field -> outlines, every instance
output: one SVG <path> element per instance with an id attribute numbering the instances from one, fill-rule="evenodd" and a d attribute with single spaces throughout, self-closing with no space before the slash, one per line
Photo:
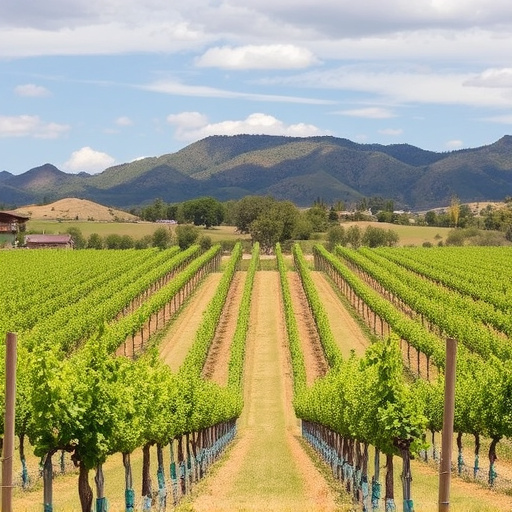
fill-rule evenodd
<path id="1" fill-rule="evenodd" d="M 191 363 L 190 355 L 203 340 L 198 335 L 214 309 L 219 310 L 205 356 L 200 357 L 199 374 L 219 388 L 209 390 L 233 388 L 242 394 L 244 405 L 239 414 L 236 438 L 202 481 L 195 483 L 176 509 L 182 511 L 317 511 L 354 510 L 350 495 L 346 493 L 344 484 L 333 477 L 330 467 L 321 460 L 301 435 L 300 423 L 292 404 L 295 392 L 294 361 L 291 357 L 282 288 L 276 262 L 268 259 L 255 260 L 258 269 L 251 278 L 251 264 L 238 265 L 227 286 L 225 296 L 220 307 L 215 302 L 233 260 L 224 256 L 222 263 L 193 283 L 187 296 L 169 292 L 162 304 L 173 304 L 178 310 L 166 321 L 166 307 L 156 306 L 146 314 L 139 304 L 158 304 L 158 297 L 180 279 L 188 283 L 194 274 L 188 266 L 200 257 L 194 252 L 183 266 L 170 263 L 177 254 L 160 259 L 157 251 L 146 250 L 137 262 L 148 266 L 144 273 L 155 272 L 153 281 L 160 281 L 171 269 L 174 274 L 160 289 L 156 288 L 139 300 L 143 282 L 133 288 L 133 305 L 124 308 L 126 317 L 113 315 L 100 339 L 115 345 L 114 331 L 132 316 L 141 322 L 136 332 L 130 327 L 115 338 L 124 340 L 117 348 L 118 358 L 145 342 L 155 347 L 159 359 L 177 376 L 188 364 L 192 372 L 197 370 L 197 363 Z M 374 331 L 375 319 L 358 303 L 345 296 L 328 272 L 313 271 L 309 272 L 335 343 L 334 349 L 346 361 L 352 352 L 360 359 L 379 336 Z M 286 278 L 305 368 L 305 379 L 308 389 L 328 372 L 330 364 L 323 345 L 324 340 L 296 263 L 286 257 Z M 492 489 L 469 478 L 453 478 L 451 511 L 485 511 L 512 510 L 508 475 L 512 475 L 510 457 L 505 450 L 500 452 L 498 484 Z M 437 510 L 437 466 L 414 459 L 412 463 L 414 509 L 428 512 Z M 107 272 L 112 272 L 104 299 L 95 296 L 96 309 L 106 310 L 106 305 L 115 302 L 117 290 L 135 278 L 126 274 L 137 251 L 115 263 L 116 271 L 102 267 L 97 276 L 83 276 L 83 286 Z M 124 509 L 124 472 L 120 454 L 114 454 L 104 463 L 105 489 L 112 512 Z M 77 471 L 69 469 L 69 455 L 67 472 L 55 478 L 53 492 L 55 510 L 66 512 L 81 509 L 76 490 Z M 34 481 L 29 490 L 15 489 L 14 510 L 31 512 L 42 508 L 42 483 L 37 474 L 37 458 L 30 455 L 27 460 Z M 58 298 L 60 279 L 65 283 L 65 260 L 76 258 L 77 265 L 82 265 L 81 252 L 91 268 L 101 264 L 87 251 L 77 251 L 46 262 L 46 273 L 52 278 Z M 238 325 L 242 321 L 239 312 L 247 310 L 245 341 L 245 355 L 242 366 L 240 391 L 233 383 L 232 354 Z M 463 268 L 469 268 L 469 262 L 500 261 L 511 256 L 506 251 L 486 252 L 468 251 L 464 249 L 451 250 L 449 260 L 458 260 Z M 16 269 L 36 265 L 34 253 L 10 251 L 4 262 L 14 275 Z M 141 495 L 142 451 L 138 447 L 131 456 L 138 510 L 142 506 Z M 31 318 L 20 332 L 20 342 L 28 347 L 38 328 L 37 318 Z M 384 257 L 390 262 L 392 254 L 406 262 L 407 249 L 375 251 L 374 261 Z M 83 291 L 73 298 L 70 289 L 68 315 L 72 315 L 86 299 Z M 357 262 L 360 270 L 369 273 L 373 268 L 367 261 L 374 252 L 366 250 Z M 416 262 L 424 255 L 430 260 L 443 256 L 440 251 L 417 249 Z M 1 330 L 18 330 L 5 314 L 0 319 Z M 84 332 L 78 354 L 87 351 L 89 333 Z M 402 356 L 406 375 L 412 372 L 405 347 Z M 470 465 L 472 444 L 465 442 L 464 456 Z M 401 462 L 396 456 L 395 481 L 400 482 Z M 1 290 L 8 304 L 15 304 L 7 290 L 8 282 Z M 14 280 L 11 288 L 30 286 L 30 274 L 26 283 Z M 396 484 L 395 501 L 402 502 L 401 486 Z M 252 285 L 248 302 L 243 295 L 250 281 Z M 23 305 L 35 314 L 28 296 Z M 171 460 L 165 450 L 166 477 Z M 84 303 L 83 316 L 94 313 Z M 72 361 L 76 356 L 74 347 L 66 356 Z M 41 281 L 40 295 L 50 294 Z M 412 299 L 402 295 L 401 300 L 412 305 Z M 386 264 L 382 263 L 380 274 L 384 279 Z M 381 282 L 391 290 L 393 280 Z M 508 272 L 508 264 L 502 263 L 501 272 Z M 157 456 L 154 445 L 151 449 L 153 462 Z M 482 451 L 481 466 L 485 470 L 485 455 Z M 429 315 L 426 303 L 420 314 Z M 54 459 L 54 469 L 58 473 L 58 461 Z M 356 257 L 349 250 L 345 258 Z M 398 284 L 393 293 L 399 297 Z M 181 304 L 176 306 L 176 297 L 180 297 Z M 41 316 L 39 328 L 42 332 L 43 320 Z M 508 440 L 500 443 L 507 449 Z M 168 482 L 169 496 L 173 485 Z M 36 256 L 43 259 L 44 250 Z M 489 440 L 481 439 L 487 448 Z M 17 474 L 22 470 L 17 461 Z M 124 401 L 130 396 L 127 388 Z M 153 480 L 157 481 L 154 465 Z M 452 460 L 457 461 L 456 449 Z"/>

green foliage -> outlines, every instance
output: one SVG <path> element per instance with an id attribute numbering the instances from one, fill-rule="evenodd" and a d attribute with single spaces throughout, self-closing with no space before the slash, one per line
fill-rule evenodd
<path id="1" fill-rule="evenodd" d="M 87 242 L 82 233 L 80 229 L 75 227 L 71 227 L 66 230 L 67 233 L 71 235 L 74 242 L 74 248 L 77 249 L 83 249 L 87 247 Z"/>
<path id="2" fill-rule="evenodd" d="M 207 229 L 213 226 L 219 226 L 222 222 L 224 218 L 224 207 L 219 201 L 211 197 L 204 197 L 187 201 L 182 204 L 182 208 L 184 221 L 192 223 L 196 226 L 204 225 Z"/>
<path id="3" fill-rule="evenodd" d="M 346 231 L 346 241 L 352 248 L 356 249 L 360 247 L 362 240 L 362 233 L 360 227 L 357 225 L 351 225 Z"/>
<path id="4" fill-rule="evenodd" d="M 158 227 L 154 232 L 152 236 L 152 246 L 161 249 L 165 249 L 171 245 L 172 241 L 172 233 L 168 228 L 164 227 Z M 185 249 L 194 242 L 190 242 L 192 243 L 187 246 L 183 246 L 178 243 L 181 249 Z"/>
<path id="5" fill-rule="evenodd" d="M 103 241 L 102 237 L 98 234 L 96 233 L 92 233 L 89 237 L 87 241 L 87 248 L 90 249 L 102 249 L 103 247 Z"/>
<path id="6" fill-rule="evenodd" d="M 121 247 L 121 239 L 122 241 L 121 235 L 115 234 L 110 234 L 105 237 L 104 241 L 104 245 L 106 249 L 120 249 Z"/>
<path id="7" fill-rule="evenodd" d="M 326 238 L 328 243 L 329 250 L 333 250 L 336 245 L 340 245 L 345 246 L 347 243 L 347 237 L 346 232 L 344 227 L 340 225 L 336 225 L 329 228 L 327 232 Z"/>
<path id="8" fill-rule="evenodd" d="M 199 236 L 198 230 L 193 226 L 188 224 L 176 226 L 176 234 L 178 246 L 183 250 L 191 246 L 195 243 Z"/>
<path id="9" fill-rule="evenodd" d="M 335 367 L 340 364 L 342 357 L 341 353 L 334 339 L 330 326 L 328 318 L 323 305 L 320 300 L 317 292 L 311 277 L 309 269 L 299 244 L 294 244 L 293 248 L 294 264 L 299 274 L 308 303 L 314 318 L 319 337 L 328 363 L 330 367 Z"/>
<path id="10" fill-rule="evenodd" d="M 254 241 L 259 243 L 264 253 L 269 254 L 275 246 L 282 238 L 284 227 L 284 222 L 276 216 L 272 215 L 272 212 L 260 214 L 258 218 L 251 223 L 250 229 L 250 233 L 253 240 Z"/>
<path id="11" fill-rule="evenodd" d="M 361 241 L 363 245 L 373 248 L 381 246 L 392 246 L 397 244 L 399 240 L 399 236 L 397 232 L 393 230 L 389 229 L 387 230 L 369 225 L 366 228 L 362 236 Z"/>
<path id="12" fill-rule="evenodd" d="M 198 242 L 202 250 L 208 250 L 212 245 L 212 241 L 211 237 L 207 236 L 200 236 Z"/>
<path id="13" fill-rule="evenodd" d="M 329 224 L 328 217 L 328 212 L 325 206 L 323 206 L 318 204 L 306 210 L 305 215 L 311 224 L 313 232 L 325 232 L 327 229 Z"/>
<path id="14" fill-rule="evenodd" d="M 251 225 L 262 213 L 270 211 L 270 210 L 276 200 L 269 197 L 253 196 L 245 196 L 234 205 L 232 213 L 234 224 L 238 231 L 243 234 L 250 232 Z"/>
<path id="15" fill-rule="evenodd" d="M 344 361 L 330 372 L 325 378 L 317 380 L 312 388 L 303 391 L 296 399 L 296 414 L 301 418 L 324 425 L 344 436 L 372 444 L 385 453 L 397 453 L 402 444 L 406 444 L 414 452 L 425 446 L 422 440 L 427 421 L 423 413 L 424 405 L 409 385 L 405 383 L 402 374 L 402 362 L 397 339 L 393 337 L 373 344 L 363 359 L 359 360 L 354 357 Z"/>

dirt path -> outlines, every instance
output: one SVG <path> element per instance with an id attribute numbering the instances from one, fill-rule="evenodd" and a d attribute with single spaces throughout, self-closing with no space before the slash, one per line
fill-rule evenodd
<path id="1" fill-rule="evenodd" d="M 172 322 L 169 329 L 163 338 L 160 343 L 160 353 L 162 360 L 168 364 L 174 373 L 178 371 L 195 338 L 195 334 L 202 320 L 203 314 L 214 295 L 218 284 L 222 276 L 221 272 L 216 272 L 208 275 L 200 285 L 184 308 L 179 314 L 176 320 Z"/>
<path id="2" fill-rule="evenodd" d="M 357 356 L 362 356 L 370 343 L 358 324 L 344 306 L 339 297 L 323 273 L 319 272 L 312 272 L 311 275 L 320 297 L 324 308 L 328 316 L 331 329 L 335 339 L 342 353 L 343 357 L 349 357 L 352 349 Z"/>
<path id="3" fill-rule="evenodd" d="M 290 293 L 298 329 L 306 370 L 306 382 L 309 387 L 318 378 L 325 375 L 328 369 L 328 365 L 321 344 L 315 324 L 314 319 L 308 304 L 307 299 L 297 272 L 288 272 L 287 275 L 290 289 Z"/>
<path id="4" fill-rule="evenodd" d="M 192 504 L 192 509 L 198 512 L 241 511 L 330 511 L 339 510 L 327 484 L 304 451 L 298 440 L 298 424 L 291 406 L 291 385 L 289 364 L 287 360 L 286 334 L 281 304 L 278 272 L 261 270 L 256 276 L 253 293 L 250 328 L 246 350 L 245 383 L 245 406 L 239 422 L 239 434 L 228 458 L 217 473 L 210 478 L 204 491 Z"/>
<path id="5" fill-rule="evenodd" d="M 210 347 L 203 371 L 203 377 L 211 380 L 222 386 L 227 385 L 228 379 L 228 373 L 231 344 L 233 339 L 237 324 L 239 310 L 244 288 L 247 272 L 237 272 L 235 275 L 231 284 L 229 294 L 218 325 L 215 336 Z"/>

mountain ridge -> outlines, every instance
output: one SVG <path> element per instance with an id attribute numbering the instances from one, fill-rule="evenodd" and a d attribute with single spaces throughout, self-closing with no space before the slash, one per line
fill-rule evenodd
<path id="1" fill-rule="evenodd" d="M 310 206 L 318 197 L 329 203 L 340 200 L 349 204 L 360 201 L 362 197 L 378 196 L 393 200 L 399 208 L 423 209 L 449 203 L 451 197 L 455 196 L 465 202 L 503 199 L 512 195 L 512 136 L 506 135 L 489 145 L 440 153 L 422 149 L 408 144 L 363 144 L 332 136 L 294 137 L 263 135 L 237 135 L 233 136 L 211 136 L 193 143 L 176 152 L 113 166 L 98 174 L 67 174 L 48 162 L 16 176 L 6 171 L 0 172 L 0 202 L 11 206 L 76 197 L 123 208 L 147 204 L 158 197 L 167 202 L 178 202 L 206 195 L 223 200 L 238 199 L 246 195 L 272 195 L 278 199 L 290 199 L 299 206 Z"/>

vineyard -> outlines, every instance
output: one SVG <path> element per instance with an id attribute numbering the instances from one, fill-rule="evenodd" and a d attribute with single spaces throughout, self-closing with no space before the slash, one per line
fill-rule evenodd
<path id="1" fill-rule="evenodd" d="M 504 248 L 392 248 L 351 250 L 338 246 L 331 253 L 318 244 L 309 260 L 295 244 L 291 257 L 284 256 L 278 244 L 269 270 L 262 270 L 258 244 L 248 260 L 238 244 L 228 256 L 216 245 L 204 252 L 197 245 L 187 249 L 107 251 L 3 251 L 2 256 L 0 331 L 2 338 L 1 387 L 4 383 L 5 332 L 18 333 L 16 437 L 15 511 L 51 511 L 184 510 L 353 510 L 436 510 L 440 435 L 442 424 L 446 337 L 458 339 L 454 462 L 453 503 L 470 493 L 472 501 L 454 510 L 511 510 L 511 492 L 512 376 L 509 359 L 512 355 L 512 250 Z"/>

